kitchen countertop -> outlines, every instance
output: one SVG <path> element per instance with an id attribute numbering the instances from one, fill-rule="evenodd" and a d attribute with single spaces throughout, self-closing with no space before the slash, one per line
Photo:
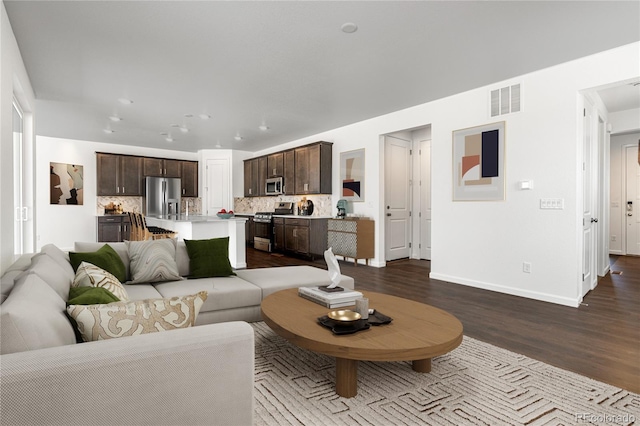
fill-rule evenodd
<path id="1" fill-rule="evenodd" d="M 173 215 L 167 216 L 146 216 L 153 219 L 168 220 L 178 222 L 193 222 L 191 223 L 200 222 L 227 221 L 234 220 L 244 220 L 244 218 L 238 218 L 234 217 L 227 219 L 223 219 L 216 216 L 196 215 L 181 215 L 177 216 Z"/>
<path id="2" fill-rule="evenodd" d="M 309 216 L 299 215 L 282 215 L 274 214 L 273 217 L 284 218 L 289 218 L 312 219 L 330 219 L 334 218 L 334 216 L 326 215 L 313 215 Z M 247 216 L 251 217 L 255 216 L 255 213 L 240 213 L 236 212 L 235 215 L 238 216 Z"/>

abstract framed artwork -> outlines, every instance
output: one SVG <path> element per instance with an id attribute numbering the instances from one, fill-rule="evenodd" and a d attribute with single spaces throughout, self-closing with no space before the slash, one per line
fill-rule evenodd
<path id="1" fill-rule="evenodd" d="M 453 131 L 453 201 L 499 201 L 505 199 L 505 121 Z"/>
<path id="2" fill-rule="evenodd" d="M 340 153 L 340 180 L 341 190 L 340 194 L 341 198 L 352 201 L 364 201 L 365 169 L 365 149 L 354 150 Z"/>
<path id="3" fill-rule="evenodd" d="M 50 204 L 67 205 L 83 205 L 83 166 L 74 164 L 58 163 L 50 162 Z"/>

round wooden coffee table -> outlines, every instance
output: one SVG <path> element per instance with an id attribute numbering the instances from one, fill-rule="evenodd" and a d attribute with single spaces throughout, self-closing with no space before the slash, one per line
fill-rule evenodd
<path id="1" fill-rule="evenodd" d="M 317 319 L 332 310 L 298 296 L 297 289 L 288 289 L 271 294 L 262 301 L 261 308 L 262 316 L 266 324 L 278 334 L 299 347 L 331 356 L 336 357 L 336 393 L 344 397 L 354 397 L 357 393 L 357 373 L 358 361 L 412 361 L 412 366 L 415 371 L 427 373 L 431 371 L 431 358 L 447 353 L 459 346 L 463 337 L 463 326 L 456 317 L 440 309 L 424 304 L 406 299 L 374 292 L 362 292 L 369 300 L 369 306 L 394 319 L 390 324 L 369 327 L 370 329 L 347 335 L 336 335 L 330 330 L 320 325 Z M 353 307 L 340 308 L 349 309 Z"/>

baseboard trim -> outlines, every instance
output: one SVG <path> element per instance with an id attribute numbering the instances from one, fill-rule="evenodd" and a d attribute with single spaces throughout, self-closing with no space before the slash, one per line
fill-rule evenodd
<path id="1" fill-rule="evenodd" d="M 432 271 L 429 275 L 430 278 L 442 281 L 483 289 L 516 296 L 553 303 L 576 308 L 580 306 L 581 299 L 575 299 L 560 297 L 544 293 L 535 292 L 509 287 L 473 280 L 443 274 L 433 273 Z"/>

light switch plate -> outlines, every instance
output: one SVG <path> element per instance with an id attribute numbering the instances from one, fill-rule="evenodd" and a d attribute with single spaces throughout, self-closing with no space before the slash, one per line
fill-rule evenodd
<path id="1" fill-rule="evenodd" d="M 553 209 L 560 210 L 564 209 L 564 199 L 560 198 L 541 198 L 540 201 L 540 209 Z"/>

